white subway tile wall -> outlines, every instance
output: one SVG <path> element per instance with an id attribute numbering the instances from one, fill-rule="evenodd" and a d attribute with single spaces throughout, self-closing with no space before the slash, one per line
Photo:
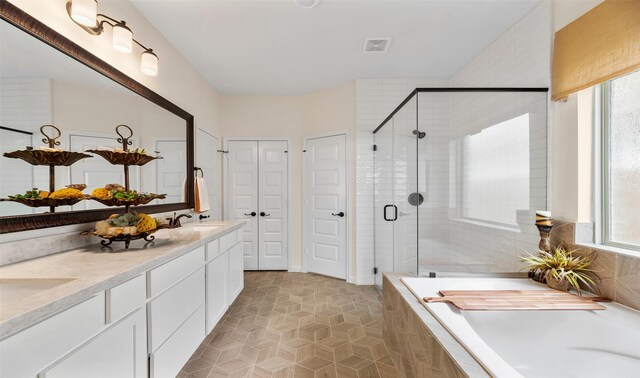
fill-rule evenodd
<path id="1" fill-rule="evenodd" d="M 547 152 L 546 148 L 548 99 L 542 94 L 531 94 L 484 96 L 470 94 L 468 98 L 463 95 L 453 98 L 448 95 L 422 93 L 419 98 L 420 128 L 428 133 L 427 141 L 419 143 L 420 157 L 417 168 L 421 177 L 418 188 L 425 196 L 425 202 L 419 209 L 419 241 L 421 274 L 430 270 L 481 271 L 516 271 L 520 269 L 518 258 L 524 250 L 531 251 L 537 247 L 538 235 L 533 223 L 533 211 L 546 207 Z M 356 81 L 357 167 L 356 187 L 357 195 L 356 245 L 357 253 L 357 284 L 370 284 L 374 282 L 374 243 L 391 247 L 392 229 L 383 231 L 386 235 L 374 235 L 374 221 L 382 212 L 374 213 L 374 179 L 373 130 L 416 87 L 548 87 L 550 83 L 550 62 L 552 31 L 550 3 L 544 1 L 449 80 L 435 79 L 362 79 Z M 484 223 L 458 219 L 458 200 L 449 194 L 459 192 L 457 174 L 451 163 L 458 154 L 456 143 L 451 137 L 479 128 L 483 128 L 529 112 L 530 124 L 529 142 L 531 146 L 529 160 L 530 193 L 528 209 L 518 209 L 516 219 L 517 227 L 487 227 Z M 380 197 L 390 196 L 390 187 L 378 185 L 375 189 Z M 389 177 L 392 164 L 377 172 L 382 176 Z M 378 258 L 380 267 L 390 267 L 393 261 Z"/>

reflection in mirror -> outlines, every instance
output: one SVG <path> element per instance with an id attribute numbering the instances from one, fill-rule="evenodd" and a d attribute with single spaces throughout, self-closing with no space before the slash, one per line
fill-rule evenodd
<path id="1" fill-rule="evenodd" d="M 83 152 L 90 149 L 111 149 L 122 148 L 122 144 L 117 141 L 116 126 L 123 124 L 129 126 L 133 132 L 129 149 L 144 149 L 147 155 L 162 157 L 143 166 L 130 166 L 130 189 L 142 193 L 166 194 L 166 198 L 153 200 L 149 205 L 184 202 L 183 194 L 187 168 L 187 137 L 184 119 L 142 97 L 37 39 L 1 20 L 0 22 L 0 154 L 30 148 L 37 150 L 45 146 L 39 129 L 43 125 L 52 124 L 59 128 L 62 134 L 58 148 L 68 151 Z M 85 158 L 69 166 L 55 166 L 55 189 L 61 189 L 71 184 L 86 184 L 85 195 L 90 195 L 94 189 L 113 184 L 124 185 L 124 170 L 122 166 L 112 165 L 97 154 L 90 158 Z M 34 188 L 49 191 L 49 166 L 32 166 L 23 160 L 1 156 L 0 161 L 0 197 L 23 195 Z M 49 207 L 29 207 L 17 202 L 2 201 L 0 205 L 0 216 L 43 213 L 49 211 Z M 107 206 L 92 200 L 83 200 L 72 206 L 59 206 L 55 212 L 103 208 Z"/>

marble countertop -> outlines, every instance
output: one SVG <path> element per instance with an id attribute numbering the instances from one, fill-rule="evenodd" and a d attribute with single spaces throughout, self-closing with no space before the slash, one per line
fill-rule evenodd
<path id="1" fill-rule="evenodd" d="M 0 340 L 85 300 L 95 294 L 124 282 L 146 271 L 173 259 L 243 226 L 245 221 L 220 221 L 205 223 L 214 227 L 202 227 L 203 223 L 185 224 L 182 228 L 161 230 L 154 234 L 156 238 L 153 243 L 145 244 L 144 240 L 132 241 L 128 250 L 124 250 L 124 243 L 115 243 L 103 249 L 99 243 L 35 259 L 0 267 L 0 283 L 5 286 L 0 290 Z M 25 288 L 19 284 L 26 281 L 30 283 Z"/>

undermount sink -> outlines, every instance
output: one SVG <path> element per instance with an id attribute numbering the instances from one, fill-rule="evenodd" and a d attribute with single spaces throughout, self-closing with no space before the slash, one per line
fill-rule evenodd
<path id="1" fill-rule="evenodd" d="M 41 292 L 48 290 L 75 280 L 75 278 L 0 278 L 0 302 L 4 304 L 10 303 Z"/>

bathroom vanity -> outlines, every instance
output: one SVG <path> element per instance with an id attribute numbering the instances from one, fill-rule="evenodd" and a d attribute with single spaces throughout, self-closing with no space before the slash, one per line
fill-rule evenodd
<path id="1" fill-rule="evenodd" d="M 93 245 L 0 268 L 0 377 L 175 377 L 201 342 L 216 324 L 243 288 L 242 222 L 226 221 L 186 225 L 181 228 L 158 231 L 154 245 L 134 242 L 128 250 L 106 249 Z"/>

